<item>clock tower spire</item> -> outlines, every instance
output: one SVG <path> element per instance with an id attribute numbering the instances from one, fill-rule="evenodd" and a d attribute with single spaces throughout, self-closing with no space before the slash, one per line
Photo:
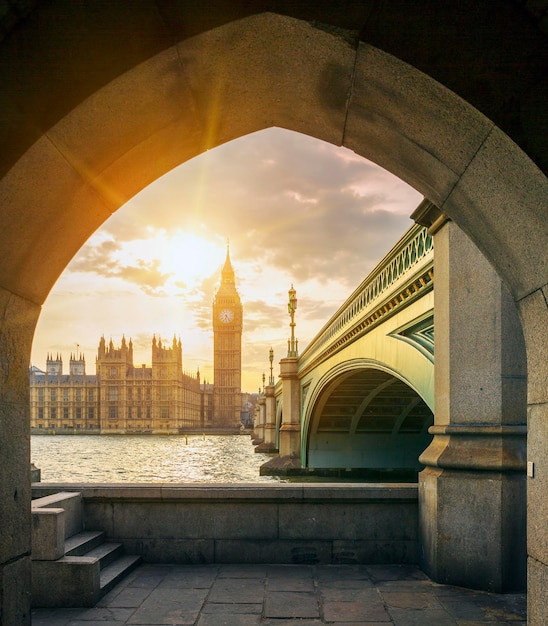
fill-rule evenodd
<path id="1" fill-rule="evenodd" d="M 231 263 L 229 246 L 227 241 L 227 249 L 225 262 L 221 274 L 221 282 L 214 299 L 213 306 L 214 360 L 214 426 L 235 427 L 240 426 L 241 398 L 241 348 L 243 309 L 239 295 L 236 288 L 234 270 Z"/>

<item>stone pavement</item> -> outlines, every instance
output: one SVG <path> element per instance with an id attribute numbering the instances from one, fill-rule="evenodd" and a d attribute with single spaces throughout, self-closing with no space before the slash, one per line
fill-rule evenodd
<path id="1" fill-rule="evenodd" d="M 84 609 L 33 609 L 32 626 L 153 625 L 231 626 L 316 626 L 324 624 L 394 626 L 513 626 L 526 624 L 526 594 L 498 595 L 435 584 L 416 567 L 396 565 L 347 566 L 269 565 L 142 565 L 100 601 L 96 607 Z"/>

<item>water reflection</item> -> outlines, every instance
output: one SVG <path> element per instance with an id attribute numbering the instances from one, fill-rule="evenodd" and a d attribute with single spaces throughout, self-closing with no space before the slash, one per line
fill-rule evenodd
<path id="1" fill-rule="evenodd" d="M 228 436 L 215 435 L 179 436 L 73 435 L 31 436 L 31 459 L 41 471 L 42 482 L 88 482 L 97 483 L 146 482 L 150 483 L 173 482 L 253 482 L 278 480 L 272 477 L 260 477 L 259 467 L 269 459 L 268 455 L 255 453 L 249 436 L 242 435 Z"/>

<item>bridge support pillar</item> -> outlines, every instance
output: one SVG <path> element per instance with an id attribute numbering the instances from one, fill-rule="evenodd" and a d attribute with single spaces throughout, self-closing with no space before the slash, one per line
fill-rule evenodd
<path id="1" fill-rule="evenodd" d="M 259 395 L 257 402 L 256 422 L 254 426 L 253 435 L 253 443 L 256 445 L 261 445 L 264 440 L 265 416 L 265 395 Z"/>
<path id="2" fill-rule="evenodd" d="M 429 430 L 435 438 L 419 459 L 426 466 L 419 476 L 419 498 L 423 569 L 437 582 L 499 592 L 523 590 L 526 586 L 526 364 L 523 335 L 513 300 L 488 262 L 456 224 L 437 219 L 438 230 L 434 233 L 435 309 L 435 425 Z"/>
<path id="3" fill-rule="evenodd" d="M 293 463 L 296 467 L 300 467 L 300 395 L 298 373 L 298 357 L 288 357 L 280 360 L 280 378 L 282 379 L 283 389 L 282 423 L 279 434 L 279 451 L 280 457 L 289 457 L 296 460 Z"/>
<path id="4" fill-rule="evenodd" d="M 255 448 L 256 452 L 279 452 L 276 443 L 276 412 L 275 387 L 271 385 L 265 388 L 265 408 L 264 431 L 264 442 Z"/>

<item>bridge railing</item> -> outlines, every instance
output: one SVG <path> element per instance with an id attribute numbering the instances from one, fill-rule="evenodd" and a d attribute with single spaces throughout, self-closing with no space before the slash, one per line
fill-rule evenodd
<path id="1" fill-rule="evenodd" d="M 366 318 L 384 302 L 388 301 L 387 306 L 392 309 L 395 305 L 390 300 L 391 296 L 416 277 L 422 274 L 433 265 L 433 241 L 426 228 L 416 224 L 409 229 L 377 265 L 320 331 L 299 357 L 299 370 L 304 369 L 309 361 L 313 361 L 317 355 L 339 339 L 351 328 L 357 326 L 360 321 Z M 433 275 L 430 270 L 429 281 Z M 402 303 L 406 296 L 402 296 Z"/>

